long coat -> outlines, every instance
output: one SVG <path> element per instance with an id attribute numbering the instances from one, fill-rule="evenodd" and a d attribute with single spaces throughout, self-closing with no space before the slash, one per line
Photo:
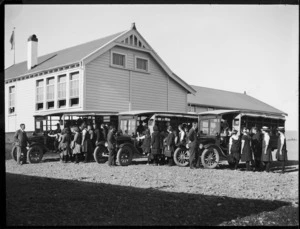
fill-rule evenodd
<path id="1" fill-rule="evenodd" d="M 28 138 L 26 132 L 21 130 L 22 129 L 20 129 L 16 131 L 14 135 L 14 141 L 16 144 L 17 145 L 21 147 L 25 147 L 27 146 Z"/>
<path id="2" fill-rule="evenodd" d="M 152 145 L 151 153 L 155 155 L 155 154 L 159 154 L 160 153 L 161 145 L 161 136 L 159 132 L 158 131 L 154 131 L 152 134 L 151 141 L 151 147 Z"/>
<path id="3" fill-rule="evenodd" d="M 116 140 L 114 134 L 115 133 L 111 130 L 110 130 L 107 136 L 108 148 L 108 149 L 112 149 L 110 150 L 114 149 L 114 144 L 115 146 Z"/>
<path id="4" fill-rule="evenodd" d="M 81 152 L 81 147 L 82 137 L 81 132 L 76 132 L 74 138 L 74 143 L 73 154 L 80 154 Z"/>
<path id="5" fill-rule="evenodd" d="M 142 148 L 144 153 L 150 153 L 151 136 L 150 135 L 146 135 L 142 145 L 141 148 Z"/>
<path id="6" fill-rule="evenodd" d="M 251 145 L 254 156 L 256 160 L 260 160 L 261 159 L 262 147 L 262 138 L 260 133 L 258 131 L 257 133 L 253 135 L 251 141 Z"/>
<path id="7" fill-rule="evenodd" d="M 188 140 L 192 142 L 189 143 L 189 148 L 193 149 L 197 148 L 197 135 L 196 131 L 192 128 L 191 128 L 188 134 Z"/>
<path id="8" fill-rule="evenodd" d="M 276 157 L 278 161 L 286 161 L 287 159 L 286 141 L 286 139 L 284 136 L 284 141 L 282 149 L 281 156 L 280 154 L 281 142 L 280 136 L 278 137 L 277 148 Z"/>
<path id="9" fill-rule="evenodd" d="M 268 134 L 266 136 L 265 134 L 262 142 L 262 150 L 261 161 L 265 162 L 269 162 L 272 161 L 272 152 L 270 144 L 270 140 L 266 151 L 266 155 L 264 152 L 266 148 L 266 142 L 265 137 L 268 136 L 270 138 Z"/>
<path id="10" fill-rule="evenodd" d="M 169 133 L 166 139 L 166 145 L 164 151 L 164 155 L 167 157 L 171 157 L 174 151 L 175 141 L 174 142 L 175 138 L 175 137 L 174 133 Z M 169 151 L 168 149 L 169 147 Z"/>
<path id="11" fill-rule="evenodd" d="M 250 136 L 246 135 L 243 135 L 242 137 L 242 141 L 244 141 L 244 145 L 242 151 L 241 157 L 241 161 L 251 161 L 252 159 L 252 153 L 250 143 L 251 139 Z"/>

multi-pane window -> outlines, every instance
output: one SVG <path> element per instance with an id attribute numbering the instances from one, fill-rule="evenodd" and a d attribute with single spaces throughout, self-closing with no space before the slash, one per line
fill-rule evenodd
<path id="1" fill-rule="evenodd" d="M 47 101 L 55 100 L 54 99 L 54 77 L 50 78 L 48 78 L 47 81 Z"/>
<path id="2" fill-rule="evenodd" d="M 36 82 L 36 110 L 40 110 L 43 109 L 44 92 L 44 80 L 39 80 L 37 81 Z"/>
<path id="3" fill-rule="evenodd" d="M 58 82 L 57 87 L 58 93 L 58 97 L 59 101 L 61 99 L 65 99 L 66 97 L 66 75 L 60 75 L 62 76 L 58 76 Z"/>
<path id="4" fill-rule="evenodd" d="M 9 86 L 9 113 L 11 114 L 15 112 L 15 86 L 11 86 L 10 88 Z"/>
<path id="5" fill-rule="evenodd" d="M 141 70 L 148 71 L 148 60 L 146 59 L 140 58 L 136 58 L 136 69 Z"/>
<path id="6" fill-rule="evenodd" d="M 48 78 L 47 81 L 47 92 L 46 96 L 47 102 L 47 109 L 55 108 L 54 107 L 54 86 L 55 80 L 53 76 L 52 78 Z"/>
<path id="7" fill-rule="evenodd" d="M 118 66 L 125 67 L 126 56 L 122 54 L 116 53 L 112 53 L 112 64 Z"/>
<path id="8" fill-rule="evenodd" d="M 80 105 L 79 104 L 79 72 L 75 72 L 70 74 L 70 106 Z"/>

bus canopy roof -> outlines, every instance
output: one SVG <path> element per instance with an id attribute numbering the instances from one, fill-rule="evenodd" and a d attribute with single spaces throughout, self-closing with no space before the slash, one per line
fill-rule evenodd
<path id="1" fill-rule="evenodd" d="M 137 110 L 133 111 L 130 111 L 120 112 L 117 114 L 122 115 L 138 115 L 149 114 L 153 113 L 159 115 L 166 116 L 183 117 L 193 117 L 197 118 L 198 116 L 198 114 L 194 113 L 175 112 L 173 111 L 159 111 L 141 110 Z"/>
<path id="2" fill-rule="evenodd" d="M 118 112 L 116 111 L 104 111 L 96 110 L 98 111 L 93 110 L 77 111 L 66 110 L 64 111 L 53 111 L 45 112 L 38 114 L 33 115 L 36 116 L 57 116 L 66 115 L 83 116 L 91 116 L 104 115 L 108 116 L 113 115 L 118 115 Z"/>

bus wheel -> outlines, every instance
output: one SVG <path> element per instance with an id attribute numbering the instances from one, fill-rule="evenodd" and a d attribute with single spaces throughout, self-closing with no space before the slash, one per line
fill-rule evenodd
<path id="1" fill-rule="evenodd" d="M 214 168 L 218 165 L 219 159 L 219 154 L 217 150 L 217 149 L 211 147 L 209 148 L 204 150 L 201 156 L 201 162 L 205 169 L 206 168 L 212 169 Z"/>
<path id="2" fill-rule="evenodd" d="M 42 159 L 43 155 L 43 151 L 41 147 L 36 145 L 35 145 L 31 147 L 30 148 L 27 153 L 27 159 L 29 163 L 39 163 Z"/>
<path id="3" fill-rule="evenodd" d="M 12 149 L 11 154 L 12 160 L 13 158 L 16 162 L 17 160 L 17 147 L 19 146 L 14 146 Z"/>
<path id="4" fill-rule="evenodd" d="M 174 163 L 175 161 L 176 165 L 183 167 L 188 166 L 189 162 L 189 159 L 190 155 L 188 150 L 184 148 L 180 148 L 180 147 L 175 150 L 173 158 L 174 158 Z"/>
<path id="5" fill-rule="evenodd" d="M 104 157 L 103 155 L 106 151 L 107 153 L 107 151 L 106 147 L 99 145 L 101 146 L 97 146 L 94 151 L 94 155 L 93 155 L 96 162 L 100 164 L 101 163 L 105 163 L 107 161 L 107 157 Z"/>
<path id="6" fill-rule="evenodd" d="M 124 146 L 122 147 L 118 150 L 117 157 L 117 161 L 119 165 L 123 166 L 127 166 L 132 163 L 133 154 L 132 149 L 128 146 Z"/>

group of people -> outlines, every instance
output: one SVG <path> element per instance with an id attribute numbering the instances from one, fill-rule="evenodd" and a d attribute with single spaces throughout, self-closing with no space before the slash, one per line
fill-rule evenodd
<path id="1" fill-rule="evenodd" d="M 144 139 L 141 147 L 144 154 L 148 156 L 148 165 L 152 163 L 157 166 L 158 165 L 166 164 L 171 167 L 174 164 L 173 157 L 175 149 L 180 146 L 188 144 L 190 153 L 190 168 L 194 169 L 200 165 L 198 154 L 198 145 L 196 129 L 197 129 L 197 122 L 192 123 L 192 127 L 189 130 L 187 125 L 178 124 L 178 131 L 171 126 L 169 122 L 166 123 L 166 132 L 161 124 L 159 128 L 156 124 L 153 128 L 153 132 L 150 136 L 150 131 L 145 121 L 144 123 L 137 128 L 138 140 Z M 197 158 L 196 165 L 194 159 Z"/>
<path id="2" fill-rule="evenodd" d="M 272 160 L 272 150 L 270 142 L 270 130 L 267 126 L 262 126 L 261 132 L 255 127 L 251 128 L 251 134 L 249 130 L 245 126 L 242 130 L 242 134 L 240 137 L 237 130 L 233 130 L 231 136 L 229 140 L 229 146 L 228 150 L 229 154 L 228 159 L 229 163 L 233 168 L 233 169 L 237 170 L 240 160 L 246 163 L 246 171 L 253 171 L 250 166 L 250 162 L 254 162 L 254 171 L 263 171 L 270 172 L 270 164 Z M 285 131 L 284 127 L 278 127 L 277 130 L 278 136 L 277 149 L 276 156 L 277 160 L 282 162 L 282 174 L 285 170 L 285 161 L 287 160 L 286 139 L 284 135 Z"/>

